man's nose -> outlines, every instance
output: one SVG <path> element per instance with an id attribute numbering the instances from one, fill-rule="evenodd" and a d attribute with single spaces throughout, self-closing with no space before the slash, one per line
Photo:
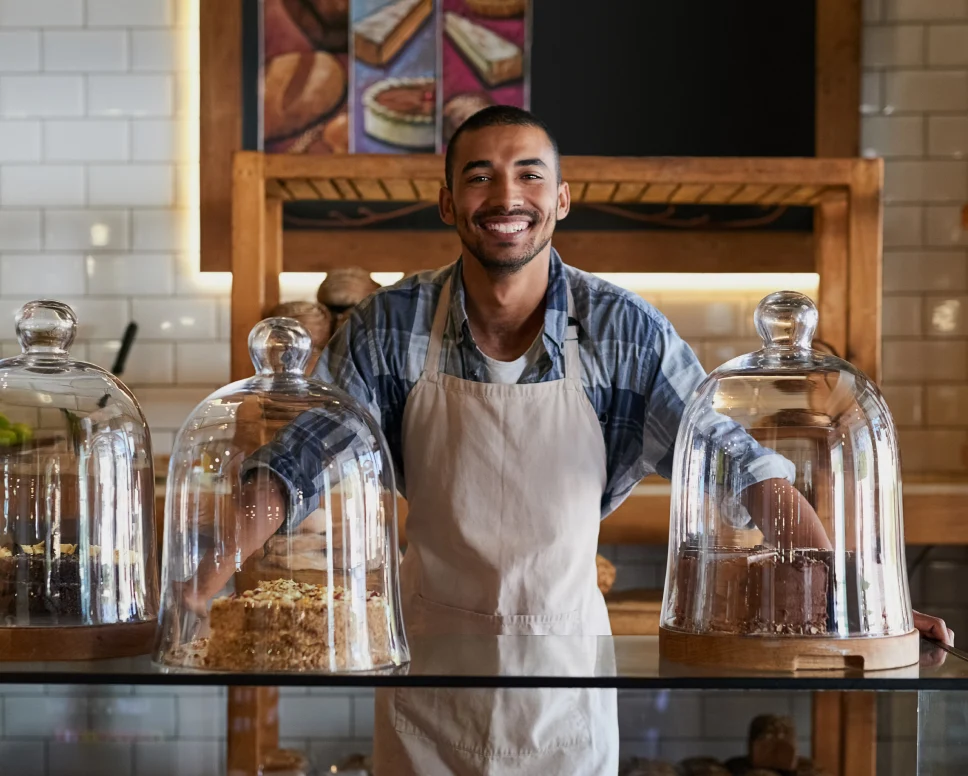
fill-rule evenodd
<path id="1" fill-rule="evenodd" d="M 514 176 L 501 175 L 493 177 L 488 195 L 489 205 L 493 207 L 502 207 L 508 210 L 518 207 L 523 203 L 521 190 Z"/>

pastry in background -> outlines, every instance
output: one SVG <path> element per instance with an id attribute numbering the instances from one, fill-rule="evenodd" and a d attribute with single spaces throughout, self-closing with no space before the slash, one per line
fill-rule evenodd
<path id="1" fill-rule="evenodd" d="M 521 48 L 487 28 L 453 12 L 445 12 L 445 27 L 446 33 L 456 49 L 476 71 L 479 76 L 488 86 L 493 87 L 522 78 L 523 74 L 523 53 Z"/>
<path id="2" fill-rule="evenodd" d="M 290 17 L 315 48 L 335 52 L 346 52 L 348 48 L 349 10 L 349 0 L 283 0 L 283 4 Z"/>
<path id="3" fill-rule="evenodd" d="M 346 154 L 349 150 L 349 135 L 348 116 L 346 112 L 342 112 L 328 122 L 322 134 L 322 138 L 333 154 Z"/>
<path id="4" fill-rule="evenodd" d="M 636 758 L 632 758 L 630 762 L 620 769 L 619 776 L 679 776 L 677 769 L 671 764 L 659 761 Z"/>
<path id="5" fill-rule="evenodd" d="M 278 56 L 268 62 L 265 74 L 264 121 L 264 133 L 268 142 L 280 140 L 296 135 L 321 121 L 341 105 L 346 91 L 347 82 L 345 69 L 336 57 L 325 52 L 303 53 L 294 52 Z"/>
<path id="6" fill-rule="evenodd" d="M 413 78 L 388 78 L 373 84 L 365 90 L 362 97 L 364 131 L 370 138 L 398 147 L 418 150 L 434 148 L 436 135 L 436 80 L 431 77 Z"/>
<path id="7" fill-rule="evenodd" d="M 317 291 L 317 300 L 331 310 L 338 313 L 357 304 L 381 287 L 374 281 L 366 270 L 358 267 L 331 269 Z"/>
<path id="8" fill-rule="evenodd" d="M 599 590 L 604 594 L 608 593 L 614 583 L 616 576 L 616 569 L 614 565 L 601 555 L 596 555 L 597 575 L 597 582 Z"/>
<path id="9" fill-rule="evenodd" d="M 394 0 L 353 25 L 355 58 L 374 67 L 385 68 L 413 37 L 427 19 L 431 16 L 433 9 L 433 0 Z"/>
<path id="10" fill-rule="evenodd" d="M 748 757 L 754 769 L 767 769 L 789 771 L 797 766 L 797 740 L 795 726 L 792 718 L 767 714 L 755 717 L 750 724 L 748 739 Z"/>
<path id="11" fill-rule="evenodd" d="M 475 15 L 494 18 L 510 18 L 524 15 L 526 8 L 526 0 L 465 0 L 468 10 Z"/>
<path id="12" fill-rule="evenodd" d="M 462 124 L 473 115 L 494 103 L 486 92 L 473 92 L 455 95 L 447 101 L 443 108 L 443 140 L 446 145 Z"/>
<path id="13" fill-rule="evenodd" d="M 694 758 L 688 758 L 680 762 L 678 768 L 681 776 L 732 776 L 727 768 L 714 758 L 704 757 L 696 757 Z"/>
<path id="14" fill-rule="evenodd" d="M 279 304 L 270 311 L 268 317 L 282 316 L 294 319 L 304 326 L 309 333 L 312 341 L 312 354 L 306 370 L 306 374 L 312 374 L 319 356 L 329 340 L 334 329 L 332 312 L 325 306 L 314 302 L 302 301 L 294 301 Z"/>

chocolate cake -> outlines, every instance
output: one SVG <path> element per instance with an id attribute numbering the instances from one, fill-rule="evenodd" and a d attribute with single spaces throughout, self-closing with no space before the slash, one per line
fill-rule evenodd
<path id="1" fill-rule="evenodd" d="M 769 548 L 711 548 L 702 552 L 696 547 L 686 547 L 680 553 L 677 566 L 674 605 L 674 627 L 689 631 L 733 634 L 766 633 L 789 635 L 817 635 L 826 633 L 831 611 L 829 596 L 830 560 L 813 551 L 795 551 L 789 558 Z"/>
<path id="2" fill-rule="evenodd" d="M 49 549 L 45 543 L 0 548 L 0 625 L 34 626 L 53 625 L 87 625 L 144 620 L 149 617 L 142 594 L 140 558 L 134 553 L 123 554 L 116 552 L 112 562 L 104 562 L 99 547 L 91 547 L 88 557 L 82 557 L 76 544 L 61 544 Z M 82 580 L 82 560 L 85 566 Z"/>

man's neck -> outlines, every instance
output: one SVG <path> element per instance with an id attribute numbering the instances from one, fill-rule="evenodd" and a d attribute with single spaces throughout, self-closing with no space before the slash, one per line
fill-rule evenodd
<path id="1" fill-rule="evenodd" d="M 478 347 L 489 357 L 504 361 L 515 360 L 525 353 L 538 335 L 544 324 L 546 301 L 549 278 L 551 248 L 549 244 L 527 265 L 512 274 L 496 275 L 490 273 L 465 249 L 462 276 L 466 300 L 465 304 L 470 327 Z"/>

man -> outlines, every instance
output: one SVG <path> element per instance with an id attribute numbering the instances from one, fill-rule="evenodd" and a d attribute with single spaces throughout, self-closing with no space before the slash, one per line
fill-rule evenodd
<path id="1" fill-rule="evenodd" d="M 610 513 L 646 474 L 672 475 L 674 444 L 684 406 L 705 375 L 693 353 L 663 316 L 637 296 L 563 264 L 551 243 L 556 222 L 568 216 L 571 192 L 561 179 L 557 147 L 545 125 L 524 110 L 495 105 L 471 117 L 451 139 L 439 204 L 442 219 L 455 227 L 462 244 L 461 259 L 451 267 L 407 279 L 364 300 L 337 334 L 317 366 L 317 376 L 346 390 L 369 409 L 386 434 L 400 489 L 408 498 L 407 549 L 401 568 L 405 624 L 411 637 L 461 633 L 599 635 L 610 633 L 606 608 L 597 587 L 595 559 L 600 519 Z M 377 774 L 486 773 L 614 773 L 617 769 L 617 730 L 614 691 L 400 690 L 377 693 L 376 762 Z M 339 433 L 323 414 L 306 413 L 254 456 L 246 468 L 272 471 L 278 487 L 268 490 L 252 477 L 243 498 L 252 521 L 242 521 L 240 556 L 249 557 L 276 531 L 305 517 L 318 489 L 319 464 L 338 447 Z M 739 498 L 769 541 L 817 547 L 830 546 L 816 513 L 791 484 L 790 463 L 760 446 L 726 418 L 709 432 L 729 454 Z M 201 573 L 196 591 L 200 604 L 216 592 L 235 569 L 230 563 L 229 568 Z M 917 626 L 947 640 L 950 634 L 939 620 L 921 617 Z M 777 534 L 777 516 L 794 517 L 796 536 Z"/>

